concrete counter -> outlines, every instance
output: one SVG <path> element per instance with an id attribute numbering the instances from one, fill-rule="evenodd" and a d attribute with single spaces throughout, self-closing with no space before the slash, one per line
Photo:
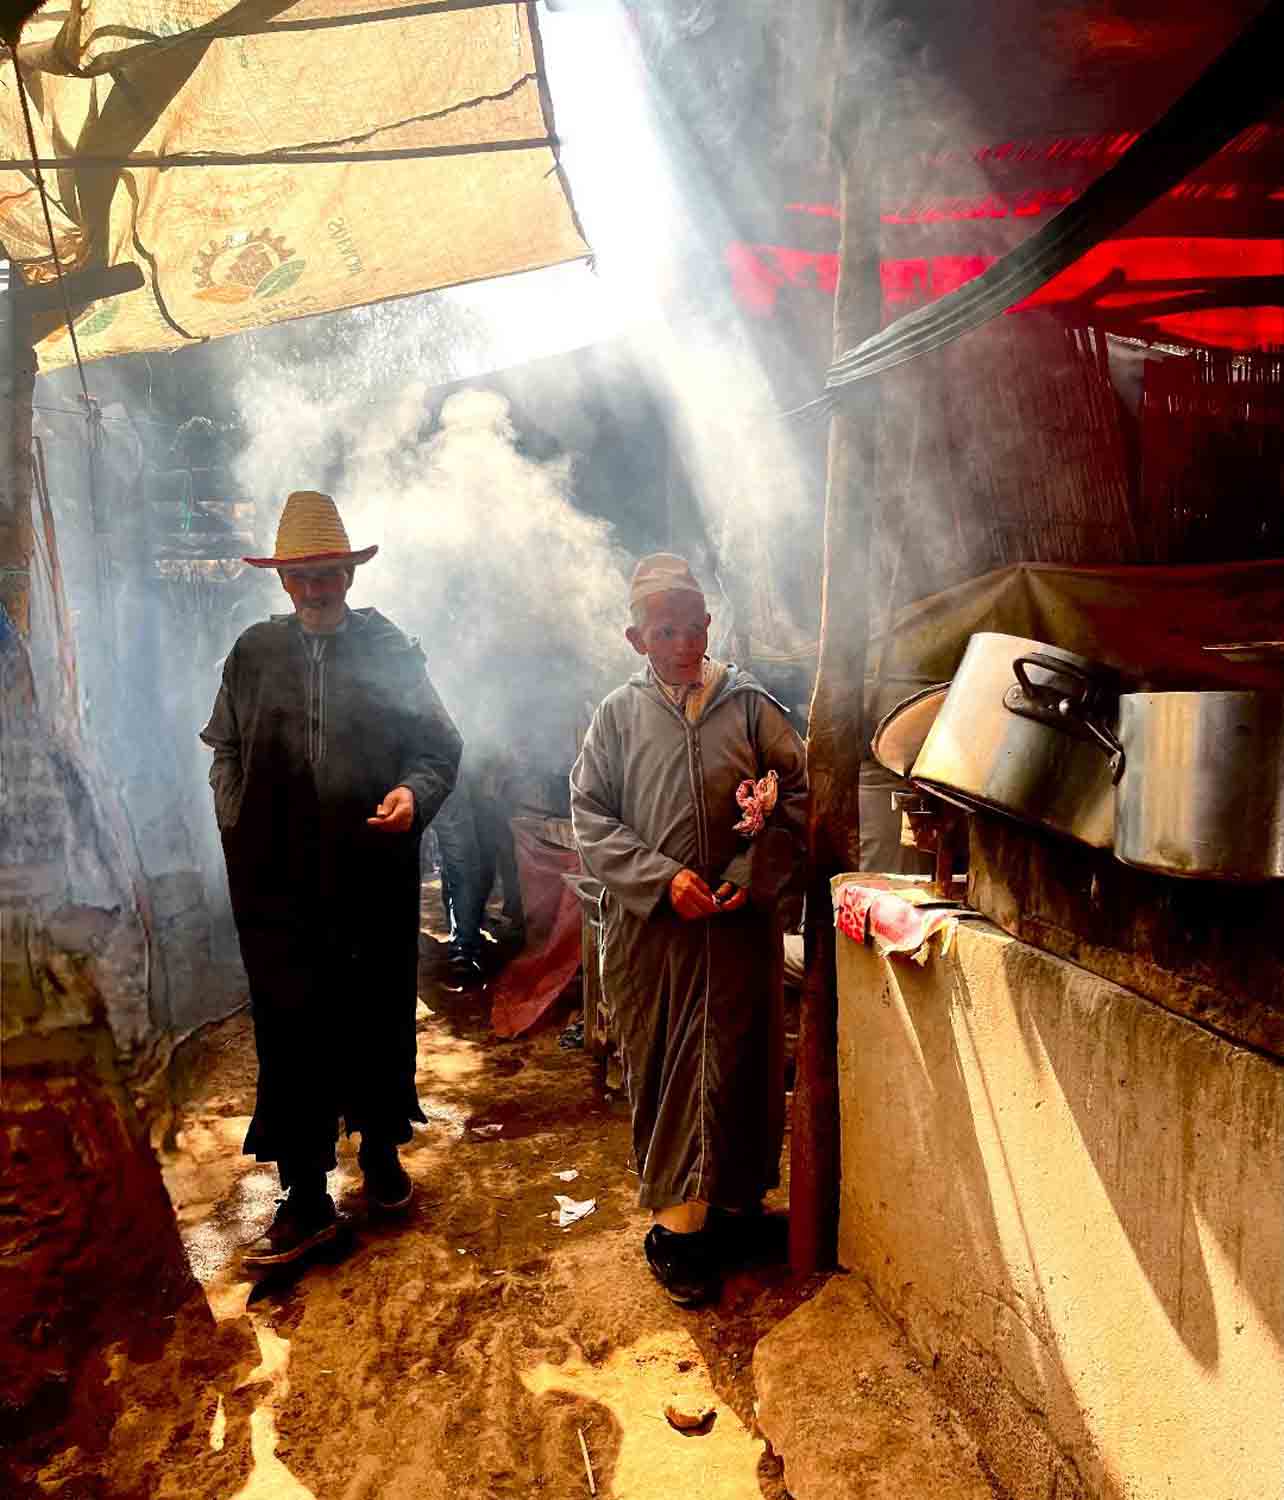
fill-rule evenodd
<path id="1" fill-rule="evenodd" d="M 972 1428 L 1002 1485 L 1017 1500 L 1280 1500 L 1284 1482 L 1284 1069 L 1066 961 L 1025 945 L 986 924 L 967 924 L 947 958 L 887 960 L 839 935 L 839 1056 L 842 1122 L 841 1263 L 866 1277 Z"/>

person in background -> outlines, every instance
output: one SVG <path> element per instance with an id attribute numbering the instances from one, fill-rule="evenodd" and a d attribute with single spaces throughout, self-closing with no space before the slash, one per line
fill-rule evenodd
<path id="1" fill-rule="evenodd" d="M 433 821 L 440 863 L 442 901 L 448 923 L 448 941 L 446 949 L 446 982 L 454 988 L 472 988 L 484 982 L 482 918 L 488 892 L 483 886 L 482 862 L 471 792 L 465 771 L 461 769 L 459 780 Z"/>
<path id="2" fill-rule="evenodd" d="M 286 500 L 272 557 L 244 559 L 256 567 L 277 569 L 294 611 L 253 625 L 241 634 L 225 661 L 221 689 L 201 738 L 214 752 L 210 775 L 240 945 L 248 975 L 259 1067 L 256 1104 L 243 1149 L 258 1160 L 276 1163 L 285 1196 L 268 1231 L 243 1252 L 249 1270 L 289 1263 L 336 1234 L 336 1210 L 327 1190 L 340 1123 L 361 1137 L 359 1158 L 371 1207 L 392 1211 L 406 1207 L 414 1190 L 397 1152 L 423 1114 L 415 1087 L 420 836 L 453 787 L 463 742 L 428 680 L 420 648 L 375 609 L 350 610 L 345 602 L 357 566 L 374 557 L 376 546 L 354 551 L 331 497 L 298 491 Z"/>
<path id="3" fill-rule="evenodd" d="M 641 1205 L 653 1213 L 643 1249 L 653 1273 L 676 1304 L 692 1306 L 717 1292 L 720 1254 L 739 1215 L 755 1213 L 778 1177 L 784 1109 L 776 903 L 796 872 L 802 854 L 806 791 L 805 750 L 785 711 L 746 673 L 706 657 L 709 619 L 702 590 L 683 558 L 658 553 L 639 562 L 631 583 L 628 639 L 647 666 L 598 706 L 570 779 L 574 836 L 585 868 L 606 887 L 602 941 L 602 980 L 617 1032 L 631 1110 Z"/>
<path id="4" fill-rule="evenodd" d="M 521 947 L 524 936 L 524 915 L 511 817 L 516 810 L 512 794 L 512 762 L 508 756 L 492 748 L 478 754 L 473 785 L 474 816 L 482 864 L 482 880 L 489 897 L 497 880 L 502 894 L 500 911 L 496 914 L 483 913 L 483 926 L 503 951 L 510 952 Z"/>
<path id="5" fill-rule="evenodd" d="M 524 926 L 512 832 L 501 799 L 502 765 L 493 753 L 462 764 L 457 785 L 437 815 L 433 825 L 441 861 L 442 896 L 448 922 L 447 982 L 464 989 L 483 983 L 493 959 L 500 962 L 521 944 Z M 497 878 L 501 881 L 503 908 L 497 919 L 489 918 L 486 909 Z"/>

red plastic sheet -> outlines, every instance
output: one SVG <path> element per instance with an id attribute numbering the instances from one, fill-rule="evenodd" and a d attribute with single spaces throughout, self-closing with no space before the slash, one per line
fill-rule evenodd
<path id="1" fill-rule="evenodd" d="M 1026 299 L 1007 309 L 1009 316 L 1048 307 L 1064 312 L 1070 320 L 1149 340 L 1169 339 L 1235 350 L 1276 349 L 1284 345 L 1284 306 L 1279 305 L 1284 281 L 1284 242 L 1277 238 L 1187 237 L 1141 237 L 1113 239 L 1097 246 Z M 833 294 L 837 283 L 838 255 L 775 245 L 736 244 L 728 245 L 725 258 L 739 305 L 754 317 L 773 315 L 783 287 Z M 883 259 L 879 267 L 888 319 L 955 291 L 990 268 L 998 258 L 995 254 L 939 254 Z"/>
<path id="2" fill-rule="evenodd" d="M 533 1026 L 570 983 L 581 963 L 581 914 L 579 898 L 561 876 L 580 872 L 578 855 L 540 837 L 534 828 L 517 819 L 513 825 L 519 877 L 526 923 L 527 945 L 521 955 L 506 967 L 491 988 L 493 1032 L 502 1037 L 515 1037 Z"/>

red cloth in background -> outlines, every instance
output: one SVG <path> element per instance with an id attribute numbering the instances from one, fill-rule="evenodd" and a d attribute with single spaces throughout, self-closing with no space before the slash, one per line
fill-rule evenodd
<path id="1" fill-rule="evenodd" d="M 562 993 L 579 968 L 581 957 L 581 905 L 578 897 L 561 876 L 580 872 L 579 855 L 539 837 L 534 824 L 518 819 L 512 823 L 527 935 L 526 948 L 503 971 L 491 986 L 492 1028 L 498 1036 L 513 1037 L 529 1029 Z"/>

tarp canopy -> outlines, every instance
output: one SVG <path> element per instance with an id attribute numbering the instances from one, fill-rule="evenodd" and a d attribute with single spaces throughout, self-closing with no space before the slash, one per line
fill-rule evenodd
<path id="1" fill-rule="evenodd" d="M 293 318 L 546 266 L 587 254 L 558 166 L 533 5 L 453 0 L 372 8 L 368 0 L 73 0 L 37 14 L 24 31 L 19 57 L 32 100 L 38 154 L 49 187 L 57 249 L 65 271 L 137 262 L 147 286 L 76 310 L 76 331 L 84 358 L 163 349 Z M 0 172 L 0 241 L 31 281 L 50 281 L 53 269 L 18 98 L 10 78 L 0 97 L 0 151 L 14 165 Z M 73 355 L 65 328 L 52 313 L 36 326 L 42 369 L 68 364 Z"/>
<path id="2" fill-rule="evenodd" d="M 1284 641 L 1284 559 L 1253 562 L 1190 566 L 1089 567 L 1025 564 L 1000 569 L 910 605 L 898 615 L 889 632 L 871 639 L 866 687 L 867 721 L 871 726 L 920 687 L 951 680 L 973 632 L 992 631 L 1036 639 L 1111 666 L 1149 690 L 1278 690 L 1279 656 L 1263 651 L 1263 660 L 1247 659 L 1252 653 L 1222 653 L 1205 649 L 1218 644 Z"/>

